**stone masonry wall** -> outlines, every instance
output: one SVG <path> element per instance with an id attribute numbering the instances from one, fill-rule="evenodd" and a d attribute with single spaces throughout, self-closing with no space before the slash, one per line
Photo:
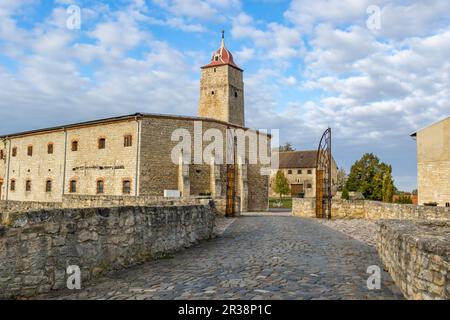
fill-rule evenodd
<path id="1" fill-rule="evenodd" d="M 450 221 L 427 221 L 401 220 L 386 220 L 377 222 L 377 249 L 384 265 L 399 288 L 408 299 L 450 299 Z"/>
<path id="2" fill-rule="evenodd" d="M 381 202 L 364 200 L 344 200 L 338 199 L 332 202 L 332 219 L 351 218 L 364 218 L 372 220 L 387 219 L 413 219 L 436 220 L 446 220 L 450 219 L 450 208 L 442 207 L 433 207 L 412 205 L 385 203 Z M 293 215 L 303 217 L 315 217 L 315 198 L 293 198 Z"/>
<path id="3" fill-rule="evenodd" d="M 8 298 L 20 296 L 30 297 L 38 293 L 43 293 L 66 287 L 66 268 L 70 265 L 78 265 L 81 270 L 82 287 L 88 281 L 106 272 L 119 269 L 187 247 L 200 240 L 212 237 L 215 215 L 210 205 L 196 205 L 196 206 L 96 208 L 82 209 L 66 209 L 50 211 L 36 211 L 23 214 L 11 214 L 9 226 L 0 227 L 0 298 Z"/>

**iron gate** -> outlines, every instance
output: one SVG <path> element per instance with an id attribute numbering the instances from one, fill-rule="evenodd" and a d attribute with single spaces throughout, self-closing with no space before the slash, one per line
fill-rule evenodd
<path id="1" fill-rule="evenodd" d="M 331 128 L 328 128 L 324 133 L 320 141 L 317 152 L 316 169 L 316 218 L 322 218 L 331 219 L 332 196 L 331 183 L 331 166 L 332 162 L 331 143 Z"/>

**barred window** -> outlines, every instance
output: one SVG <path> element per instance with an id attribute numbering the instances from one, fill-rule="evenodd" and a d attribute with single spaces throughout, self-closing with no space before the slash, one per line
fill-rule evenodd
<path id="1" fill-rule="evenodd" d="M 104 192 L 104 181 L 102 180 L 97 180 L 97 194 L 103 194 Z"/>
<path id="2" fill-rule="evenodd" d="M 77 181 L 75 180 L 71 180 L 69 184 L 69 192 L 72 193 L 76 193 L 77 191 Z"/>
<path id="3" fill-rule="evenodd" d="M 131 181 L 129 180 L 124 180 L 123 183 L 123 194 L 130 194 L 131 192 Z"/>
<path id="4" fill-rule="evenodd" d="M 132 135 L 128 135 L 124 136 L 124 147 L 131 147 L 132 145 Z"/>

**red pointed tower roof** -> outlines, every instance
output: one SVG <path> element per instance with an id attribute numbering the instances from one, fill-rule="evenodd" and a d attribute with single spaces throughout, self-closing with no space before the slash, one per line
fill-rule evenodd
<path id="1" fill-rule="evenodd" d="M 202 69 L 207 68 L 220 66 L 225 65 L 229 65 L 241 71 L 243 71 L 241 68 L 236 65 L 234 61 L 233 56 L 229 50 L 225 47 L 224 35 L 224 31 L 222 31 L 222 37 L 221 46 L 213 55 L 210 63 L 202 67 Z"/>

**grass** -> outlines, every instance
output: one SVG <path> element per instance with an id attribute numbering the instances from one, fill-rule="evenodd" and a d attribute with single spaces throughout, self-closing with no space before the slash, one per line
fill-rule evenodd
<path id="1" fill-rule="evenodd" d="M 269 201 L 269 207 L 272 208 L 292 208 L 292 198 L 282 198 L 281 201 L 281 206 L 280 203 L 280 198 L 270 198 Z"/>

